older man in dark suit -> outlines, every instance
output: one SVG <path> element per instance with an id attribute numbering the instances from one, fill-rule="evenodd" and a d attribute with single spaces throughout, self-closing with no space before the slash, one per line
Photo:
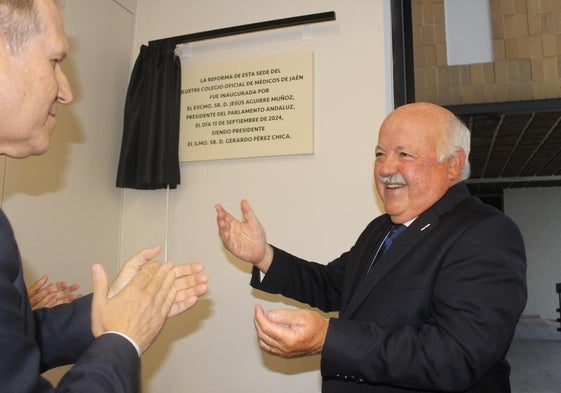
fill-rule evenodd
<path id="1" fill-rule="evenodd" d="M 154 261 L 160 251 L 160 247 L 146 248 L 124 264 L 116 279 L 110 285 L 102 265 L 97 264 L 92 267 L 94 294 L 82 297 L 69 304 L 32 311 L 23 277 L 21 259 L 10 223 L 0 209 L 0 391 L 8 393 L 85 392 L 107 393 L 122 392 L 133 393 L 140 390 L 140 356 L 153 343 L 168 317 L 182 312 L 192 307 L 199 296 L 205 293 L 207 279 L 200 264 L 173 265 Z M 66 56 L 68 47 L 60 15 L 54 0 L 0 0 L 0 153 L 16 159 L 44 153 L 49 148 L 50 138 L 55 126 L 58 104 L 69 104 L 73 98 L 68 81 L 61 68 L 61 63 Z M 40 374 L 46 370 L 69 363 L 75 363 L 55 388 Z"/>
<path id="2" fill-rule="evenodd" d="M 510 369 L 505 357 L 513 336 L 516 324 L 526 302 L 525 255 L 522 237 L 516 225 L 501 212 L 471 196 L 463 182 L 469 175 L 470 132 L 449 110 L 429 103 L 414 103 L 397 108 L 383 122 L 375 152 L 374 178 L 386 213 L 371 222 L 351 249 L 326 265 L 302 260 L 267 243 L 265 233 L 246 200 L 241 203 L 244 221 L 239 221 L 217 204 L 217 221 L 223 243 L 234 255 L 255 265 L 251 284 L 256 288 L 293 298 L 325 311 L 339 311 L 339 317 L 327 320 L 310 310 L 275 310 L 266 312 L 257 305 L 254 319 L 260 346 L 263 350 L 284 357 L 320 354 L 324 392 L 510 392 L 509 377 Z"/>

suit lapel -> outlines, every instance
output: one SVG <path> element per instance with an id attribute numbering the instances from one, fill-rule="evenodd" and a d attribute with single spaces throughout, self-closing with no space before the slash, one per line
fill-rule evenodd
<path id="1" fill-rule="evenodd" d="M 442 198 L 438 201 L 430 208 L 419 216 L 401 235 L 387 251 L 384 255 L 380 257 L 371 270 L 367 277 L 356 277 L 354 282 L 356 290 L 351 289 L 347 306 L 342 308 L 340 313 L 340 317 L 349 318 L 359 307 L 383 277 L 402 261 L 405 256 L 423 239 L 438 226 L 440 216 L 449 212 L 464 200 L 469 197 L 469 192 L 465 183 L 460 183 L 451 187 Z M 364 273 L 364 266 L 357 271 Z"/>
<path id="2" fill-rule="evenodd" d="M 429 210 L 420 216 L 395 240 L 393 244 L 375 263 L 369 273 L 365 277 L 366 269 L 359 269 L 363 276 L 355 280 L 356 289 L 350 298 L 347 306 L 341 313 L 341 317 L 348 317 L 353 314 L 383 277 L 391 271 L 394 267 L 398 265 L 407 254 L 425 237 L 439 224 L 438 216 Z"/>
<path id="3" fill-rule="evenodd" d="M 364 244 L 363 248 L 356 258 L 358 264 L 348 271 L 352 278 L 350 284 L 347 283 L 349 290 L 343 290 L 343 296 L 341 302 L 341 310 L 345 309 L 345 306 L 353 295 L 355 291 L 358 287 L 361 280 L 363 280 L 365 274 L 371 261 L 375 254 L 377 249 L 383 240 L 386 233 L 388 232 L 392 225 L 389 216 L 381 216 L 380 219 L 384 220 L 377 225 L 375 229 L 371 231 L 363 243 Z"/>
<path id="4" fill-rule="evenodd" d="M 356 270 L 354 280 L 355 285 L 362 280 L 367 271 L 381 244 L 384 240 L 387 234 L 392 228 L 392 223 L 388 218 L 388 222 L 381 229 L 374 233 L 367 239 L 368 247 L 365 247 L 364 254 L 360 259 L 360 263 Z"/>

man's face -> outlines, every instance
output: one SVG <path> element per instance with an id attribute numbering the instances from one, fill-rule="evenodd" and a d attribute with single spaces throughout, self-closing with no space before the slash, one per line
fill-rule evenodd
<path id="1" fill-rule="evenodd" d="M 375 184 L 386 211 L 395 223 L 403 223 L 416 217 L 426 210 L 440 199 L 457 178 L 457 168 L 450 169 L 450 162 L 447 158 L 442 163 L 437 162 L 438 147 L 441 143 L 444 136 L 442 118 L 442 113 L 435 107 L 433 113 L 421 110 L 414 106 L 403 107 L 393 112 L 383 123 L 380 132 L 374 168 Z"/>
<path id="2" fill-rule="evenodd" d="M 66 55 L 68 46 L 59 12 L 52 0 L 37 0 L 36 5 L 41 26 L 40 31 L 27 42 L 19 53 L 12 53 L 7 42 L 0 35 L 0 153 L 16 158 L 20 158 L 43 153 L 49 148 L 51 135 L 55 126 L 58 103 L 66 104 L 72 101 L 72 93 L 67 79 L 60 67 L 60 63 Z"/>

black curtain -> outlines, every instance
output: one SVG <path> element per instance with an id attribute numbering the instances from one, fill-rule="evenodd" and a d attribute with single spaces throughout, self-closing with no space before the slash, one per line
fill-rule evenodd
<path id="1" fill-rule="evenodd" d="M 181 71 L 180 60 L 175 54 L 175 44 L 169 41 L 152 41 L 148 46 L 142 45 L 131 76 L 125 103 L 124 126 L 121 150 L 116 183 L 117 187 L 144 189 L 176 188 L 180 181 L 179 161 L 178 157 L 179 137 Z"/>

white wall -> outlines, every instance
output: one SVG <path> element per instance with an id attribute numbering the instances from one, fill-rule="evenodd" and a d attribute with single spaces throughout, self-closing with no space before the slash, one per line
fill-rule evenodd
<path id="1" fill-rule="evenodd" d="M 232 2 L 212 0 L 138 0 L 134 50 L 154 39 L 326 11 L 335 11 L 337 20 L 311 26 L 311 40 L 303 40 L 300 27 L 221 39 L 193 45 L 192 56 L 217 60 L 310 50 L 315 53 L 315 155 L 303 156 L 225 160 L 181 164 L 182 185 L 170 192 L 169 259 L 177 262 L 201 260 L 210 276 L 210 292 L 192 311 L 171 321 L 157 342 L 144 357 L 143 382 L 146 392 L 320 392 L 319 357 L 285 360 L 264 354 L 258 349 L 252 320 L 254 304 L 259 303 L 269 308 L 302 306 L 280 297 L 265 295 L 249 288 L 249 266 L 232 258 L 222 249 L 215 222 L 214 203 L 219 202 L 238 215 L 241 198 L 248 198 L 268 232 L 268 240 L 301 256 L 327 262 L 351 246 L 366 224 L 380 213 L 372 187 L 373 148 L 376 142 L 378 126 L 385 115 L 388 104 L 386 93 L 391 71 L 386 69 L 384 19 L 384 1 L 321 0 L 270 2 L 247 0 Z M 126 190 L 124 198 L 122 255 L 128 255 L 146 244 L 164 243 L 166 192 Z"/>
<path id="2" fill-rule="evenodd" d="M 550 188 L 513 189 L 505 189 L 504 198 L 505 213 L 511 217 L 519 226 L 525 242 L 528 265 L 527 266 L 528 300 L 524 315 L 531 315 L 553 320 L 559 319 L 559 313 L 555 311 L 560 306 L 555 284 L 561 282 L 561 233 L 558 226 L 561 221 L 561 187 L 552 187 Z"/>

